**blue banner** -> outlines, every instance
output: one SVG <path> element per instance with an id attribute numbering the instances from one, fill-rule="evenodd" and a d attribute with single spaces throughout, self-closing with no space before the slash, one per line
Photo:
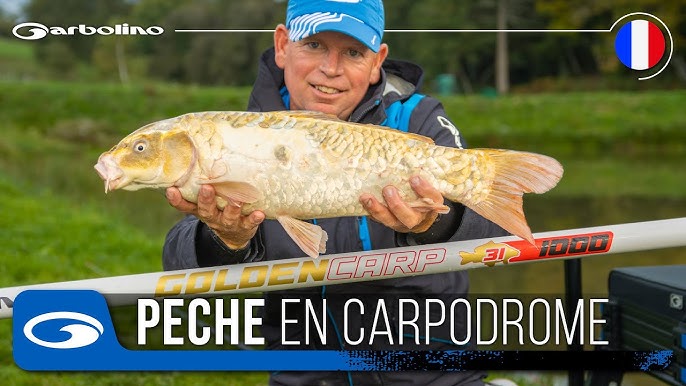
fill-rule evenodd
<path id="1" fill-rule="evenodd" d="M 13 353 L 16 364 L 23 369 L 31 371 L 258 371 L 408 371 L 426 370 L 457 371 L 476 369 L 493 369 L 508 370 L 523 369 L 542 370 L 591 369 L 642 370 L 661 370 L 667 368 L 673 359 L 673 352 L 666 350 L 634 352 L 622 351 L 609 352 L 593 351 L 579 352 L 557 351 L 328 351 L 293 350 L 275 351 L 193 350 L 130 350 L 119 344 L 105 298 L 99 292 L 84 290 L 27 290 L 18 295 L 14 304 L 13 329 Z"/>

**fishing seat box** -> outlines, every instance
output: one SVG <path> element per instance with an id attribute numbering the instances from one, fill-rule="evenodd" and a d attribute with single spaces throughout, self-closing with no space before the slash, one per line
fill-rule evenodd
<path id="1" fill-rule="evenodd" d="M 626 267 L 613 269 L 609 274 L 608 283 L 609 301 L 603 311 L 604 316 L 607 321 L 603 330 L 604 337 L 609 343 L 606 349 L 638 351 L 655 350 L 672 350 L 674 354 L 673 359 L 666 370 L 648 372 L 668 384 L 686 386 L 686 265 L 664 265 L 662 266 Z"/>

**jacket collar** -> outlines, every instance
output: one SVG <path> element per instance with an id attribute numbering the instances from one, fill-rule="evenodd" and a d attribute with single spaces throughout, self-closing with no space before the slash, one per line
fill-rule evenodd
<path id="1" fill-rule="evenodd" d="M 350 121 L 356 122 L 380 124 L 386 117 L 385 109 L 393 102 L 406 98 L 418 91 L 423 79 L 423 72 L 419 66 L 409 62 L 387 59 L 382 66 L 380 81 L 374 85 L 370 86 L 362 101 L 351 114 Z M 248 103 L 248 111 L 273 111 L 286 109 L 281 97 L 280 90 L 284 83 L 283 71 L 276 64 L 274 58 L 274 48 L 270 48 L 263 53 L 260 58 L 257 75 Z"/>

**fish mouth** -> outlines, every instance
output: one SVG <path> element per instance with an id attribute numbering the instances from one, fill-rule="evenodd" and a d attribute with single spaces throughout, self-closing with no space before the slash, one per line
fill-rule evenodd
<path id="1" fill-rule="evenodd" d="M 94 167 L 101 178 L 104 182 L 105 193 L 120 188 L 126 184 L 123 171 L 116 163 L 113 156 L 108 154 L 104 154 L 99 157 L 98 161 Z"/>

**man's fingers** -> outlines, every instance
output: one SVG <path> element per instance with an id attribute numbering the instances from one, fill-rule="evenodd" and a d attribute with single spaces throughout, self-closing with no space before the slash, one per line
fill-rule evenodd
<path id="1" fill-rule="evenodd" d="M 426 218 L 413 228 L 413 229 L 410 230 L 415 233 L 422 233 L 427 231 L 433 224 L 438 216 L 438 213 L 434 212 L 432 212 L 427 214 Z"/>
<path id="2" fill-rule="evenodd" d="M 386 223 L 383 219 L 387 219 L 389 213 L 387 208 L 386 208 L 373 196 L 368 194 L 364 194 L 360 197 L 360 201 L 364 208 L 368 211 L 369 215 L 377 221 L 382 223 Z"/>
<path id="3" fill-rule="evenodd" d="M 231 249 L 239 249 L 244 247 L 255 234 L 258 225 L 263 222 L 266 217 L 262 211 L 254 211 L 248 215 L 242 216 L 242 204 L 235 205 L 229 202 L 221 211 L 217 206 L 217 196 L 213 187 L 209 185 L 202 185 L 198 193 L 198 201 L 197 205 L 184 200 L 178 188 L 170 188 L 166 190 L 167 199 L 172 206 L 181 211 L 195 215 L 198 219 L 204 223 Z"/>
<path id="4" fill-rule="evenodd" d="M 220 214 L 218 209 L 216 205 L 216 199 L 214 190 L 211 186 L 203 185 L 199 191 L 198 200 L 198 217 L 204 222 L 216 222 Z"/>
<path id="5" fill-rule="evenodd" d="M 385 203 L 381 203 L 372 195 L 368 194 L 364 194 L 360 197 L 360 201 L 373 219 L 399 232 L 422 232 L 427 230 L 433 223 L 437 217 L 437 213 L 433 210 L 428 210 L 425 208 L 415 208 L 411 206 L 402 199 L 397 188 L 391 185 L 384 187 L 382 193 Z M 410 180 L 410 184 L 419 198 L 428 201 L 439 202 L 443 201 L 442 194 L 429 183 L 418 176 L 413 176 Z"/>
<path id="6" fill-rule="evenodd" d="M 368 194 L 364 194 L 360 197 L 360 201 L 363 206 L 369 213 L 370 217 L 374 220 L 398 231 L 403 231 L 404 226 L 385 205 L 379 202 L 373 195 Z"/>
<path id="7" fill-rule="evenodd" d="M 227 202 L 222 211 L 222 217 L 225 222 L 234 222 L 241 216 L 242 210 L 242 204 L 231 201 L 232 202 Z M 216 206 L 216 201 L 214 205 Z"/>
<path id="8" fill-rule="evenodd" d="M 396 188 L 392 186 L 388 186 L 383 189 L 384 198 L 392 215 L 406 227 L 409 229 L 413 228 L 423 220 L 423 216 L 419 214 L 413 209 L 408 206 L 400 197 Z"/>
<path id="9" fill-rule="evenodd" d="M 236 224 L 236 231 L 251 231 L 259 225 L 265 218 L 264 212 L 258 211 L 254 211 L 247 215 L 243 216 L 242 214 L 238 213 L 235 217 L 223 220 L 226 225 L 227 223 Z"/>
<path id="10" fill-rule="evenodd" d="M 246 216 L 246 221 L 252 226 L 250 227 L 255 227 L 262 223 L 266 217 L 264 213 L 261 211 L 253 211 L 250 215 Z"/>
<path id="11" fill-rule="evenodd" d="M 181 195 L 180 191 L 175 187 L 171 187 L 166 190 L 166 196 L 170 205 L 176 209 L 182 212 L 192 214 L 197 214 L 197 205 L 185 200 Z"/>
<path id="12" fill-rule="evenodd" d="M 436 203 L 440 203 L 443 202 L 443 197 L 441 193 L 431 184 L 422 178 L 418 176 L 412 176 L 409 181 L 411 186 L 415 192 L 420 197 L 429 198 Z"/>

